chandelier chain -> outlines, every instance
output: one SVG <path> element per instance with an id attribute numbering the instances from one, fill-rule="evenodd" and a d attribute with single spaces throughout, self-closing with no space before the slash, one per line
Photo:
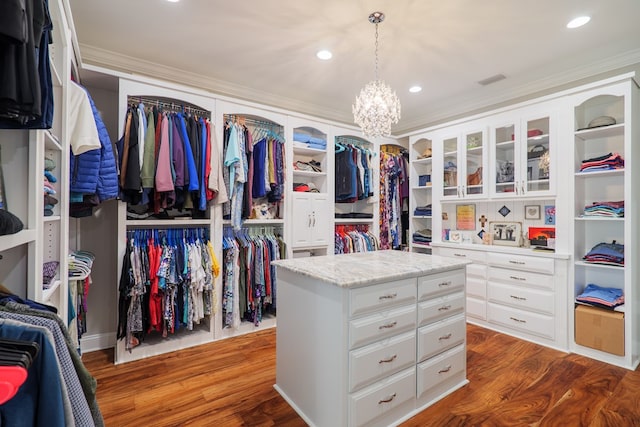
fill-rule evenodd
<path id="1" fill-rule="evenodd" d="M 378 23 L 376 23 L 375 26 L 375 80 L 379 80 L 378 75 Z"/>

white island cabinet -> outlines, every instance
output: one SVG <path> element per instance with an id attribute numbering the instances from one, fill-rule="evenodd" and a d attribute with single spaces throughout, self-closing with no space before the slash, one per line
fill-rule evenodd
<path id="1" fill-rule="evenodd" d="M 310 426 L 378 426 L 397 425 L 467 383 L 466 375 L 465 266 L 468 261 L 417 253 L 394 251 L 373 252 L 291 259 L 276 261 L 278 279 L 277 300 L 278 308 L 276 389 Z"/>

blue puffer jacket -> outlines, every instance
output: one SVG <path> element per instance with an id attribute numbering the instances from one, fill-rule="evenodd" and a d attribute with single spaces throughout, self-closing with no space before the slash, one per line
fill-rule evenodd
<path id="1" fill-rule="evenodd" d="M 88 194 L 96 194 L 101 202 L 116 198 L 119 190 L 117 170 L 111 141 L 106 128 L 94 103 L 90 95 L 85 89 L 91 105 L 101 145 L 101 149 L 91 150 L 80 155 L 76 156 L 71 153 L 70 160 L 70 191 L 73 193 Z"/>

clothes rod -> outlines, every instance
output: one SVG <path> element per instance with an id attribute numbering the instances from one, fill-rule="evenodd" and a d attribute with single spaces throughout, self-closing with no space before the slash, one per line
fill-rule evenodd
<path id="1" fill-rule="evenodd" d="M 282 128 L 282 125 L 275 122 L 264 120 L 256 119 L 248 117 L 242 115 L 230 114 L 224 114 L 224 120 L 236 122 L 240 122 L 240 124 L 249 124 L 255 126 L 261 127 L 278 128 Z"/>
<path id="2" fill-rule="evenodd" d="M 372 145 L 372 143 L 368 141 L 360 139 L 349 137 L 340 136 L 336 136 L 335 138 L 335 142 L 345 144 L 351 144 L 359 146 L 368 146 Z"/>
<path id="3" fill-rule="evenodd" d="M 211 119 L 211 112 L 195 105 L 179 100 L 167 98 L 156 98 L 145 96 L 139 96 L 129 95 L 127 100 L 129 104 L 135 104 L 142 103 L 146 106 L 155 106 L 165 110 L 176 112 L 181 112 L 190 113 Z"/>

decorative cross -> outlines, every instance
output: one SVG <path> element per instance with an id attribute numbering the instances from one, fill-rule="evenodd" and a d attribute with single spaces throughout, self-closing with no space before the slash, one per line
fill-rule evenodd
<path id="1" fill-rule="evenodd" d="M 483 215 L 482 214 L 480 218 L 479 219 L 480 224 L 481 222 L 481 227 L 483 228 L 485 227 L 485 223 L 489 220 Z"/>

